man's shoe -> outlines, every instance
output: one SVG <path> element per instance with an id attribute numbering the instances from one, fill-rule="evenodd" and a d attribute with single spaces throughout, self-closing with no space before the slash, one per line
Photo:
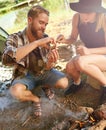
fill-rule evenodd
<path id="1" fill-rule="evenodd" d="M 53 99 L 54 95 L 54 92 L 52 88 L 50 88 L 42 87 L 42 89 L 45 93 L 45 94 L 49 99 L 49 100 Z"/>
<path id="2" fill-rule="evenodd" d="M 100 98 L 100 103 L 101 105 L 105 103 L 106 103 L 106 87 L 102 87 L 102 94 Z"/>
<path id="3" fill-rule="evenodd" d="M 73 82 L 72 84 L 65 92 L 64 94 L 67 95 L 74 93 L 75 93 L 81 89 L 83 85 L 82 81 L 79 85 L 75 85 Z"/>

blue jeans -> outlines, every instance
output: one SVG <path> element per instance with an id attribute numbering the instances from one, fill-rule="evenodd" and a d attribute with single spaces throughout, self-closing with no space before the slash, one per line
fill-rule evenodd
<path id="1" fill-rule="evenodd" d="M 47 70 L 44 74 L 37 76 L 32 75 L 34 74 L 28 73 L 24 76 L 26 77 L 21 78 L 17 78 L 13 80 L 12 85 L 13 86 L 18 83 L 24 84 L 29 90 L 31 90 L 35 88 L 36 86 L 41 85 L 45 85 L 46 84 L 51 86 L 51 87 L 55 85 L 58 80 L 65 77 L 65 74 L 57 70 L 53 69 L 52 69 L 48 71 Z"/>

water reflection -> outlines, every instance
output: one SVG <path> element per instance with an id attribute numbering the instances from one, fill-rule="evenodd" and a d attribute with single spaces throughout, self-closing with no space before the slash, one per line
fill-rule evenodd
<path id="1" fill-rule="evenodd" d="M 9 28 L 12 28 L 16 26 L 16 24 L 20 24 L 19 23 L 25 22 L 26 14 L 29 7 L 24 7 L 24 8 L 16 10 L 14 10 L 2 15 L 0 15 L 0 26 L 4 28 L 2 29 L 9 30 Z"/>
<path id="2" fill-rule="evenodd" d="M 17 11 L 12 11 L 6 14 L 2 14 L 4 15 L 0 16 L 0 26 L 4 28 L 6 31 L 9 27 L 10 29 L 13 25 L 14 26 L 15 21 L 17 13 L 19 12 Z"/>

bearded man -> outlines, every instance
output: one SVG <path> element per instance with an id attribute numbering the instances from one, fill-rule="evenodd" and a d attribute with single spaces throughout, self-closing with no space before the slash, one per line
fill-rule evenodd
<path id="1" fill-rule="evenodd" d="M 38 6 L 34 6 L 28 11 L 27 20 L 28 25 L 27 26 L 23 31 L 9 35 L 9 36 L 6 41 L 6 45 L 2 58 L 3 64 L 11 66 L 14 66 L 14 69 L 13 80 L 11 84 L 10 91 L 11 95 L 17 99 L 23 101 L 32 101 L 33 103 L 35 116 L 41 116 L 42 112 L 41 111 L 41 107 L 40 98 L 32 93 L 32 90 L 37 86 L 43 86 L 42 88 L 49 99 L 53 99 L 54 93 L 52 90 L 53 87 L 60 88 L 66 88 L 68 85 L 68 81 L 66 77 L 63 73 L 58 71 L 53 68 L 55 64 L 58 59 L 58 53 L 55 47 L 56 45 L 54 39 L 45 34 L 45 30 L 48 23 L 49 17 L 49 12 L 41 6 L 37 5 Z M 54 47 L 54 49 L 51 48 L 51 43 Z"/>

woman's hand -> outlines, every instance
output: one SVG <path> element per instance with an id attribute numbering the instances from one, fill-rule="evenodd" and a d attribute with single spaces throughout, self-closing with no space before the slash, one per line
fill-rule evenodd
<path id="1" fill-rule="evenodd" d="M 87 55 L 91 54 L 90 51 L 91 50 L 86 47 L 82 45 L 81 45 L 77 47 L 76 50 L 77 54 L 83 55 Z"/>
<path id="2" fill-rule="evenodd" d="M 57 37 L 56 42 L 59 43 L 65 43 L 66 39 L 65 39 L 64 35 L 61 34 Z"/>

